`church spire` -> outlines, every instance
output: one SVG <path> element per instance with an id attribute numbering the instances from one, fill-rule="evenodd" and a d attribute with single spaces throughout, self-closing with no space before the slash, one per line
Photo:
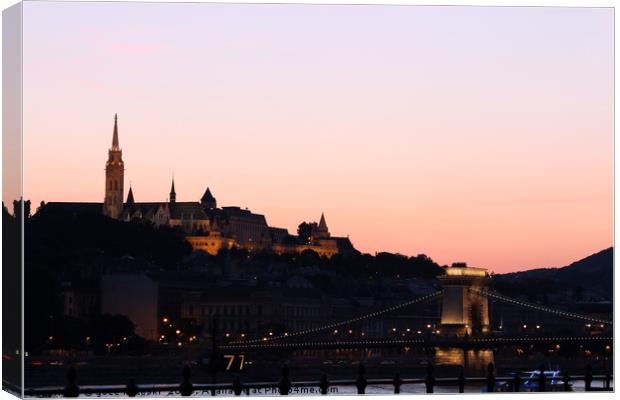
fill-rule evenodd
<path id="1" fill-rule="evenodd" d="M 132 205 L 135 203 L 131 185 L 130 186 L 126 202 L 127 205 Z"/>
<path id="2" fill-rule="evenodd" d="M 118 128 L 117 121 L 117 114 L 115 114 L 114 123 L 113 137 L 112 146 L 112 150 L 119 150 Z"/>
<path id="3" fill-rule="evenodd" d="M 204 194 L 201 199 L 201 203 L 204 209 L 215 209 L 217 205 L 216 200 L 210 191 L 210 190 L 207 186 L 207 188 Z"/>
<path id="4" fill-rule="evenodd" d="M 172 181 L 170 194 L 169 199 L 170 203 L 175 203 L 176 201 L 176 195 L 174 183 L 174 178 L 172 178 Z"/>
<path id="5" fill-rule="evenodd" d="M 325 219 L 324 214 L 325 213 L 322 213 L 318 228 L 320 231 L 327 232 L 328 230 Z"/>
<path id="6" fill-rule="evenodd" d="M 112 145 L 108 152 L 108 160 L 106 164 L 105 193 L 103 209 L 104 215 L 116 219 L 121 215 L 123 209 L 124 185 L 124 163 L 122 159 L 122 153 L 119 146 L 118 133 L 117 115 L 115 114 Z"/>
<path id="7" fill-rule="evenodd" d="M 319 224 L 314 233 L 313 236 L 316 239 L 322 239 L 329 238 L 330 234 L 325 220 L 324 213 L 322 213 L 321 218 Z"/>

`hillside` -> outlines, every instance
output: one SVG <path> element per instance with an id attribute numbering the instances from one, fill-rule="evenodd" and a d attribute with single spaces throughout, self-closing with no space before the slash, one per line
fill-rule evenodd
<path id="1" fill-rule="evenodd" d="M 494 275 L 494 286 L 503 293 L 521 294 L 531 298 L 536 298 L 543 295 L 551 297 L 563 297 L 568 296 L 577 301 L 613 300 L 613 246 L 561 268 L 544 268 L 512 273 Z"/>

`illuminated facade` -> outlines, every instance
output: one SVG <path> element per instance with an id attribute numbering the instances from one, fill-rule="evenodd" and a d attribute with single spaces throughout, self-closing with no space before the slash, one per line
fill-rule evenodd
<path id="1" fill-rule="evenodd" d="M 490 279 L 486 269 L 461 266 L 446 267 L 445 275 L 439 277 L 443 287 L 441 319 L 442 330 L 445 334 L 470 335 L 486 334 L 489 330 L 489 321 L 488 298 L 471 289 L 487 289 Z"/>
<path id="2" fill-rule="evenodd" d="M 112 145 L 108 152 L 105 176 L 105 193 L 103 203 L 48 203 L 53 207 L 66 209 L 76 213 L 89 212 L 101 212 L 108 217 L 124 221 L 145 220 L 157 226 L 167 226 L 180 228 L 186 234 L 186 238 L 194 250 L 204 251 L 214 255 L 223 249 L 239 248 L 254 251 L 270 249 L 279 254 L 312 250 L 323 256 L 330 257 L 334 255 L 355 251 L 348 238 L 331 237 L 323 214 L 319 223 L 314 225 L 311 240 L 306 243 L 301 243 L 285 229 L 268 226 L 265 216 L 234 206 L 217 207 L 217 201 L 208 187 L 200 201 L 186 202 L 177 202 L 177 195 L 173 178 L 167 202 L 136 202 L 133 190 L 130 186 L 125 203 L 123 202 L 124 188 L 124 165 L 119 139 L 118 121 L 115 114 Z"/>

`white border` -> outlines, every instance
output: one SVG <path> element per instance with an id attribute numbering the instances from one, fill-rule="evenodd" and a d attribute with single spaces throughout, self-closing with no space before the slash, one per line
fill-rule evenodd
<path id="1" fill-rule="evenodd" d="M 217 3 L 278 3 L 301 4 L 366 4 L 399 5 L 458 6 L 531 6 L 540 7 L 544 6 L 577 7 L 616 7 L 617 2 L 612 0 L 475 0 L 471 1 L 463 0 L 449 0 L 445 1 L 429 0 L 334 0 L 325 0 L 303 1 L 296 0 L 284 1 L 247 0 L 243 1 L 221 0 Z M 493 394 L 494 398 L 504 398 L 508 396 L 512 399 L 522 399 L 543 396 L 549 399 L 563 399 L 567 394 L 551 393 L 537 394 L 513 393 L 515 394 Z M 572 397 L 593 398 L 611 398 L 615 395 L 608 393 L 588 392 L 590 393 L 568 394 Z M 13 0 L 0 0 L 0 9 L 4 10 L 19 1 Z M 0 391 L 0 400 L 15 398 L 6 392 Z M 614 289 L 619 287 L 620 274 L 614 273 Z M 618 179 L 618 165 L 614 163 L 614 188 Z M 619 37 L 618 31 L 614 31 L 614 50 L 617 46 Z M 465 395 L 469 398 L 477 399 L 487 398 L 487 395 Z M 372 399 L 379 398 L 386 398 L 386 396 L 375 396 L 367 395 L 362 398 Z M 399 395 L 398 397 L 404 399 L 413 399 L 415 395 Z M 157 0 L 132 0 L 136 2 L 165 2 Z M 614 151 L 616 155 L 620 146 L 614 139 Z M 614 99 L 618 93 L 618 87 L 614 79 Z M 618 207 L 619 201 L 614 194 L 614 210 Z M 618 353 L 614 351 L 614 366 L 617 366 Z M 616 215 L 614 211 L 614 239 L 617 223 Z M 615 115 L 618 115 L 618 105 L 615 101 L 614 107 Z M 618 290 L 614 290 L 614 304 L 616 304 Z M 168 0 L 167 2 L 189 2 L 180 0 Z M 615 63 L 615 76 L 618 72 L 618 64 Z M 0 69 L 2 64 L 2 56 L 0 51 Z M 614 326 L 614 338 L 617 338 L 616 330 Z M 617 264 L 614 256 L 614 271 Z M 616 311 L 614 307 L 614 318 L 616 321 Z M 1 225 L 0 227 L 0 240 L 2 236 Z M 456 394 L 446 396 L 464 396 Z M 0 33 L 2 23 L 0 17 Z M 105 0 L 109 1 L 122 1 L 120 0 Z M 0 92 L 2 88 L 0 79 Z M 0 162 L 0 173 L 2 168 Z M 0 297 L 0 306 L 2 301 Z"/>

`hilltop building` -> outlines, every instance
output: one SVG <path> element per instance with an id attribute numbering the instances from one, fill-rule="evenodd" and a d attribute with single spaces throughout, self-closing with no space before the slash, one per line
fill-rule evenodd
<path id="1" fill-rule="evenodd" d="M 146 220 L 157 226 L 165 225 L 182 229 L 194 250 L 202 250 L 214 255 L 221 249 L 240 248 L 252 251 L 271 249 L 277 253 L 301 252 L 308 249 L 316 251 L 319 255 L 330 257 L 336 254 L 344 254 L 356 251 L 349 239 L 344 237 L 331 237 L 323 214 L 319 223 L 313 230 L 310 241 L 301 244 L 297 237 L 289 234 L 286 229 L 269 226 L 264 215 L 254 213 L 249 210 L 234 206 L 218 207 L 216 199 L 208 187 L 199 201 L 182 202 L 178 200 L 173 178 L 167 202 L 138 202 L 131 186 L 124 202 L 124 165 L 119 139 L 118 120 L 115 114 L 112 145 L 108 152 L 105 176 L 105 194 L 103 203 L 47 203 L 48 208 L 62 208 L 76 213 L 91 212 L 101 212 L 108 217 L 128 222 L 134 220 Z"/>

